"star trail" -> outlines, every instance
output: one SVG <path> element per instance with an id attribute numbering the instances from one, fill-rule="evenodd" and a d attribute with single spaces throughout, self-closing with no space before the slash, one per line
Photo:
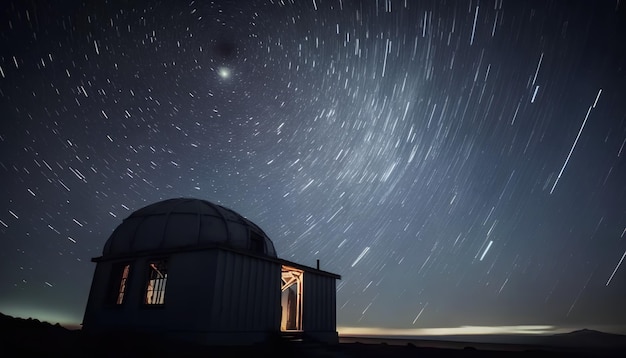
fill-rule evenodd
<path id="1" fill-rule="evenodd" d="M 115 1 L 11 2 L 3 7 L 0 28 L 0 312 L 75 325 L 81 322 L 95 265 L 89 259 L 100 255 L 107 238 L 129 213 L 153 202 L 176 197 L 197 197 L 231 208 L 258 224 L 273 241 L 279 257 L 328 270 L 343 275 L 337 286 L 338 330 L 370 329 L 375 332 L 466 327 L 529 331 L 589 328 L 626 334 L 626 167 L 626 28 L 625 3 L 618 1 L 358 1 L 336 0 L 290 1 Z"/>

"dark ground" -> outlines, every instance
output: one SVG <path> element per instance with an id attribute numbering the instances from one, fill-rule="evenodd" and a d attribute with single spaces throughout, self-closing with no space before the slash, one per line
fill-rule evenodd
<path id="1" fill-rule="evenodd" d="M 223 347 L 208 347 L 160 341 L 144 337 L 114 336 L 91 337 L 78 330 L 69 330 L 59 325 L 54 325 L 36 320 L 16 318 L 0 314 L 0 357 L 178 357 L 227 357 L 250 356 L 293 357 L 297 358 L 312 357 L 500 357 L 626 357 L 626 347 L 610 349 L 587 349 L 543 347 L 516 345 L 496 345 L 469 343 L 415 340 L 415 341 L 374 338 L 363 338 L 349 337 L 341 338 L 339 344 L 328 345 L 305 341 L 288 341 L 279 337 L 267 343 L 253 346 Z"/>

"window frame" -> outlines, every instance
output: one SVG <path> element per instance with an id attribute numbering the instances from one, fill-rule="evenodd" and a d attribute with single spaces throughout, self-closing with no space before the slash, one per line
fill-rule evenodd
<path id="1" fill-rule="evenodd" d="M 109 277 L 109 286 L 106 299 L 106 305 L 113 307 L 121 307 L 127 302 L 127 298 L 129 291 L 129 285 L 132 269 L 132 262 L 119 262 L 113 264 Z"/>
<path id="2" fill-rule="evenodd" d="M 148 259 L 146 266 L 146 279 L 141 298 L 142 302 L 141 302 L 144 307 L 161 307 L 165 305 L 167 283 L 169 276 L 169 260 L 166 258 L 157 258 L 153 259 Z M 162 275 L 164 277 L 158 277 L 158 275 Z"/>

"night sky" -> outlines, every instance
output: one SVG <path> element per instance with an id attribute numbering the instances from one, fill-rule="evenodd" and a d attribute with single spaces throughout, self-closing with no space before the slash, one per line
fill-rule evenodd
<path id="1" fill-rule="evenodd" d="M 96 1 L 15 1 L 1 6 L 0 35 L 0 313 L 70 324 L 81 323 L 95 265 L 89 259 L 101 255 L 104 243 L 117 225 L 135 210 L 154 202 L 175 197 L 197 197 L 231 208 L 259 225 L 273 241 L 280 257 L 313 267 L 318 258 L 323 269 L 343 275 L 337 286 L 337 321 L 341 333 L 360 326 L 372 331 L 480 326 L 498 331 L 534 331 L 587 328 L 626 333 L 626 77 L 626 4 L 622 1 L 321 1 Z"/>

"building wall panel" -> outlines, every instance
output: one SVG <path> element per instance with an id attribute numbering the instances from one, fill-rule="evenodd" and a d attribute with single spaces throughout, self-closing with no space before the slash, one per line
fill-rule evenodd
<path id="1" fill-rule="evenodd" d="M 319 275 L 313 272 L 308 271 L 304 273 L 303 286 L 303 329 L 306 331 L 336 331 L 336 307 L 335 294 L 336 288 L 335 278 Z"/>
<path id="2" fill-rule="evenodd" d="M 167 316 L 174 315 L 173 319 L 183 322 L 182 326 L 176 329 L 205 329 L 210 317 L 213 297 L 212 293 L 216 276 L 216 265 L 215 258 L 217 254 L 214 249 L 209 251 L 192 252 L 181 255 L 172 255 L 168 261 L 169 268 L 168 279 L 166 287 L 165 308 L 172 311 Z"/>
<path id="3" fill-rule="evenodd" d="M 193 336 L 195 340 L 218 343 L 227 338 L 233 341 L 250 341 L 280 330 L 281 313 L 281 261 L 270 260 L 221 249 L 177 252 L 162 256 L 133 258 L 124 304 L 120 306 L 104 305 L 110 290 L 109 282 L 113 266 L 130 260 L 98 261 L 85 314 L 85 328 L 96 327 L 104 330 L 108 328 L 141 329 L 177 334 L 184 338 Z M 324 340 L 336 341 L 336 278 L 310 271 L 303 267 L 303 330 Z M 168 258 L 168 278 L 165 293 L 165 304 L 161 306 L 147 306 L 143 303 L 148 275 L 148 264 L 150 259 Z"/>
<path id="4" fill-rule="evenodd" d="M 246 255 L 241 255 L 228 251 L 219 251 L 217 276 L 215 293 L 214 297 L 216 301 L 214 307 L 220 307 L 219 311 L 214 310 L 216 325 L 221 331 L 259 331 L 278 330 L 280 320 L 276 319 L 280 304 L 280 265 L 274 262 Z"/>

